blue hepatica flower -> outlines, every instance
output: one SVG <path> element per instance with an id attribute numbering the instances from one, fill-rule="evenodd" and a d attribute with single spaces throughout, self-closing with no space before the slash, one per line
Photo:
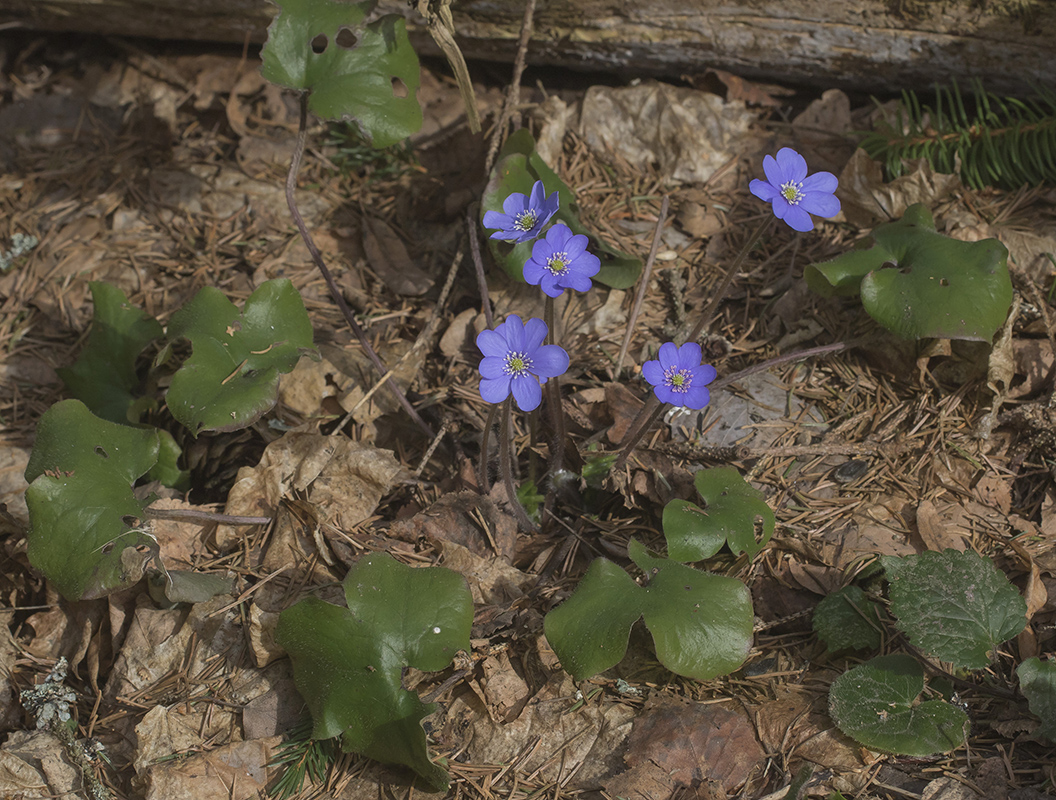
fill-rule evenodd
<path id="1" fill-rule="evenodd" d="M 564 373 L 569 365 L 569 355 L 558 345 L 542 345 L 548 331 L 546 324 L 538 318 L 532 318 L 523 324 L 519 316 L 511 315 L 494 330 L 484 330 L 477 336 L 476 344 L 484 356 L 479 365 L 481 379 L 479 391 L 483 400 L 494 404 L 503 402 L 512 393 L 519 408 L 524 411 L 534 410 L 541 402 L 541 384 Z"/>
<path id="2" fill-rule="evenodd" d="M 490 238 L 511 241 L 514 245 L 536 238 L 547 223 L 557 211 L 559 207 L 559 197 L 556 191 L 547 198 L 542 181 L 536 181 L 529 197 L 522 193 L 511 193 L 503 202 L 504 213 L 488 210 L 483 216 L 483 227 L 490 229 L 498 229 Z"/>
<path id="3" fill-rule="evenodd" d="M 579 291 L 588 291 L 592 285 L 591 278 L 600 271 L 600 258 L 585 251 L 589 241 L 587 235 L 574 235 L 568 226 L 560 223 L 553 225 L 544 238 L 535 242 L 531 256 L 525 263 L 523 275 L 527 283 L 539 286 L 546 295 L 556 298 L 567 288 Z"/>
<path id="4" fill-rule="evenodd" d="M 832 217 L 840 211 L 840 201 L 833 195 L 839 183 L 835 175 L 828 172 L 819 172 L 808 177 L 806 160 L 792 148 L 781 148 L 775 158 L 769 155 L 763 158 L 763 167 L 767 180 L 751 180 L 749 190 L 757 197 L 772 204 L 773 214 L 797 231 L 804 232 L 812 230 L 814 226 L 810 214 L 822 217 Z"/>
<path id="5" fill-rule="evenodd" d="M 710 400 L 710 392 L 705 386 L 716 378 L 717 372 L 713 366 L 702 363 L 702 350 L 698 344 L 690 342 L 678 347 L 671 341 L 660 346 L 657 360 L 646 361 L 642 368 L 642 374 L 654 388 L 654 392 L 660 401 L 697 410 L 704 408 Z"/>

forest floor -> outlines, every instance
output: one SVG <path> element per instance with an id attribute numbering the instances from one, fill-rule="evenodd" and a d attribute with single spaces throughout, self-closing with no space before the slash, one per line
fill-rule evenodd
<path id="1" fill-rule="evenodd" d="M 975 191 L 922 165 L 888 184 L 849 133 L 871 125 L 873 107 L 854 108 L 841 92 L 787 94 L 722 74 L 667 87 L 643 83 L 637 101 L 687 108 L 709 93 L 713 130 L 675 124 L 664 141 L 633 140 L 617 120 L 580 124 L 583 88 L 525 84 L 519 120 L 547 145 L 551 166 L 576 193 L 584 223 L 617 249 L 646 258 L 665 194 L 671 199 L 654 270 L 622 370 L 614 366 L 635 292 L 596 287 L 558 303 L 559 333 L 573 364 L 562 385 L 573 459 L 615 449 L 649 393 L 639 369 L 660 343 L 686 334 L 768 208 L 747 192 L 765 154 L 793 145 L 812 167 L 840 175 L 843 213 L 801 236 L 780 224 L 747 256 L 704 339 L 706 358 L 725 376 L 782 353 L 866 336 L 868 342 L 845 352 L 783 365 L 715 392 L 704 415 L 667 414 L 631 458 L 617 490 L 566 483 L 541 534 L 519 532 L 501 486 L 480 494 L 477 471 L 487 407 L 477 392 L 481 298 L 468 245 L 466 213 L 484 189 L 488 136 L 505 96 L 498 68 L 476 89 L 486 133 L 470 135 L 455 85 L 436 64 L 422 72 L 426 126 L 408 145 L 373 154 L 343 127 L 313 122 L 297 195 L 300 208 L 346 299 L 423 417 L 444 435 L 435 449 L 383 390 L 342 319 L 287 213 L 283 188 L 297 124 L 297 100 L 261 79 L 256 55 L 24 35 L 4 42 L 0 76 L 0 248 L 21 232 L 40 241 L 0 276 L 0 499 L 6 503 L 0 589 L 0 797 L 81 797 L 81 778 L 51 734 L 36 732 L 17 698 L 67 657 L 79 736 L 103 745 L 94 772 L 117 798 L 253 798 L 275 783 L 281 738 L 305 716 L 288 661 L 271 637 L 278 613 L 307 592 L 334 587 L 364 553 L 382 551 L 410 565 L 444 565 L 466 575 L 476 602 L 472 652 L 462 673 L 408 674 L 406 681 L 440 705 L 427 724 L 432 755 L 447 760 L 453 796 L 483 800 L 588 797 L 778 798 L 799 774 L 810 775 L 799 796 L 946 800 L 1053 796 L 1056 749 L 1031 735 L 1037 725 L 1016 689 L 1015 664 L 1056 647 L 1056 488 L 1052 480 L 1053 307 L 1056 190 Z M 233 484 L 251 482 L 265 449 L 282 491 L 273 506 L 255 489 L 242 502 L 275 519 L 272 525 L 238 527 L 155 521 L 166 564 L 235 577 L 234 594 L 171 610 L 155 607 L 142 585 L 92 601 L 65 602 L 26 560 L 24 475 L 38 420 L 66 391 L 56 369 L 71 365 L 92 323 L 91 281 L 109 281 L 161 322 L 205 285 L 217 287 L 238 305 L 265 279 L 290 278 L 305 300 L 322 360 L 305 359 L 282 380 L 277 407 L 245 431 L 192 438 L 157 412 L 182 445 L 194 484 L 188 495 L 161 492 L 160 507 L 223 511 Z M 990 558 L 1031 601 L 1029 629 L 999 649 L 984 672 L 961 677 L 957 696 L 972 721 L 967 746 L 929 759 L 869 752 L 837 730 L 828 716 L 827 689 L 857 659 L 828 653 L 811 628 L 811 612 L 824 596 L 855 581 L 878 557 L 947 549 L 974 549 Z M 660 512 L 671 498 L 693 499 L 692 473 L 715 463 L 733 466 L 761 491 L 777 516 L 777 533 L 756 559 L 719 554 L 705 566 L 749 585 L 756 615 L 755 646 L 739 671 L 705 683 L 678 677 L 657 663 L 648 634 L 636 628 L 620 666 L 577 686 L 561 668 L 542 633 L 543 615 L 565 599 L 598 555 L 626 564 L 629 537 L 661 551 Z M 989 345 L 904 343 L 877 328 L 854 298 L 820 299 L 804 287 L 803 266 L 837 256 L 877 224 L 916 201 L 929 206 L 941 231 L 968 241 L 997 236 L 1008 248 L 1020 310 L 1003 343 L 1004 384 L 995 387 Z M 372 798 L 416 795 L 407 773 L 347 754 L 297 797 Z M 276 464 L 328 454 L 350 443 L 376 460 L 341 469 L 325 500 Z M 492 268 L 486 274 L 496 315 L 542 316 L 541 294 Z M 545 463 L 546 441 L 518 418 L 513 445 L 525 477 Z M 391 451 L 399 470 L 373 469 Z M 902 649 L 893 630 L 884 648 Z"/>

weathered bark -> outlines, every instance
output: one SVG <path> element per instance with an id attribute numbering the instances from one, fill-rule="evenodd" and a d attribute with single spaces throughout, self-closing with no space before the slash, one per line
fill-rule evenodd
<path id="1" fill-rule="evenodd" d="M 980 78 L 996 91 L 1025 93 L 1030 83 L 1056 84 L 1056 62 L 1050 49 L 1056 34 L 1056 3 L 1046 0 L 667 0 L 539 0 L 529 62 L 585 69 L 616 69 L 643 74 L 677 74 L 717 67 L 750 77 L 788 83 L 809 83 L 872 91 Z M 275 7 L 261 0 L 0 0 L 0 20 L 20 21 L 33 28 L 174 39 L 261 43 Z M 455 0 L 453 7 L 459 43 L 468 58 L 512 61 L 523 13 L 523 0 Z M 424 53 L 437 51 L 422 27 L 417 27 L 411 37 Z M 406 12 L 407 2 L 384 0 L 393 11 Z"/>

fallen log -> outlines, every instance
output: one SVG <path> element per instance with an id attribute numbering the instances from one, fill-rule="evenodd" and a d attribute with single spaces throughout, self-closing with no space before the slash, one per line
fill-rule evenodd
<path id="1" fill-rule="evenodd" d="M 698 0 L 552 0 L 538 5 L 528 62 L 585 70 L 613 70 L 632 75 L 677 75 L 713 67 L 769 82 L 809 84 L 872 92 L 958 81 L 963 85 L 978 76 L 991 91 L 1028 94 L 1031 84 L 1056 84 L 1056 62 L 1050 50 L 1056 31 L 1056 3 L 1043 0 Z M 29 29 L 73 31 L 107 35 L 260 44 L 276 7 L 262 0 L 0 0 L 0 20 Z M 523 0 L 454 0 L 453 11 L 459 45 L 468 59 L 513 61 L 523 13 Z M 412 39 L 424 54 L 439 54 L 420 17 L 411 20 Z M 384 0 L 380 9 L 410 14 L 407 2 Z"/>

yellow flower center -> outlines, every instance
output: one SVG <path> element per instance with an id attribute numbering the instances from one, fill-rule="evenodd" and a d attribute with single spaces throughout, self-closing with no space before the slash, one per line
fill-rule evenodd
<path id="1" fill-rule="evenodd" d="M 522 375 L 529 371 L 533 363 L 526 353 L 520 352 L 511 352 L 506 355 L 505 368 L 506 374 L 517 376 Z"/>
<path id="2" fill-rule="evenodd" d="M 780 192 L 786 201 L 791 205 L 796 205 L 802 199 L 803 195 L 801 188 L 803 183 L 789 181 L 781 185 Z"/>
<path id="3" fill-rule="evenodd" d="M 559 275 L 567 271 L 569 262 L 567 254 L 563 252 L 556 252 L 548 260 L 546 265 L 549 271 L 555 275 Z"/>
<path id="4" fill-rule="evenodd" d="M 536 225 L 538 218 L 535 212 L 529 210 L 519 212 L 514 221 L 514 227 L 524 232 L 531 231 Z"/>
<path id="5" fill-rule="evenodd" d="M 692 376 L 689 370 L 683 369 L 671 368 L 665 374 L 665 383 L 674 391 L 682 393 L 688 391 L 692 382 Z"/>

